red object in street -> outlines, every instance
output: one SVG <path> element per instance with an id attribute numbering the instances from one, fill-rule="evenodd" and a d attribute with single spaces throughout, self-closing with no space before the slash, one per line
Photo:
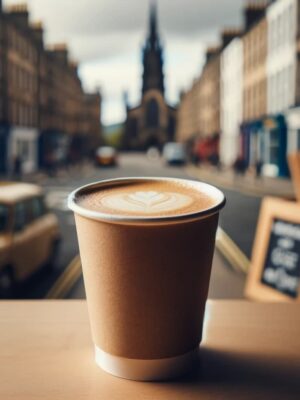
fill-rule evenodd
<path id="1" fill-rule="evenodd" d="M 197 157 L 202 161 L 207 161 L 214 162 L 212 161 L 219 158 L 219 135 L 213 135 L 215 136 L 199 139 L 197 140 L 195 146 L 195 152 Z"/>

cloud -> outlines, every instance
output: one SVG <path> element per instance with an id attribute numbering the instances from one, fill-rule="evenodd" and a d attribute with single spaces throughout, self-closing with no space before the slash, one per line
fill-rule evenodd
<path id="1" fill-rule="evenodd" d="M 147 26 L 150 1 L 131 0 L 27 0 L 34 19 L 41 19 L 45 24 L 47 40 L 51 42 L 56 41 L 68 41 L 77 58 L 81 61 L 88 59 L 94 54 L 94 58 L 103 57 L 108 57 L 117 47 L 119 51 L 124 51 L 124 40 L 138 34 L 143 38 Z M 163 38 L 184 37 L 188 38 L 195 35 L 202 34 L 208 31 L 216 30 L 223 26 L 241 24 L 241 7 L 244 0 L 158 0 L 158 16 Z M 18 0 L 6 0 L 4 4 L 15 4 Z M 85 46 L 80 46 L 84 40 Z M 93 51 L 86 51 L 89 47 Z M 131 44 L 129 39 L 127 47 Z"/>
<path id="2" fill-rule="evenodd" d="M 149 8 L 150 1 L 132 0 L 78 0 L 75 2 L 71 0 L 52 0 L 51 4 L 45 0 L 39 0 L 39 3 L 48 3 L 48 17 L 49 23 L 55 22 L 58 29 L 67 31 L 68 33 L 97 34 L 112 32 L 125 32 L 144 31 L 148 18 Z M 184 35 L 188 35 L 207 30 L 216 28 L 224 23 L 229 24 L 237 24 L 241 21 L 238 11 L 243 3 L 243 0 L 222 0 L 222 5 L 220 8 L 220 0 L 160 0 L 157 1 L 159 18 L 166 34 Z M 63 3 L 63 12 L 58 12 L 62 5 Z"/>
<path id="3" fill-rule="evenodd" d="M 122 55 L 128 54 L 134 50 L 136 53 L 139 49 L 141 39 L 139 34 L 133 33 L 125 33 L 122 35 L 113 32 L 104 36 L 99 34 L 91 35 L 74 35 L 72 41 L 71 52 L 75 58 L 83 62 L 98 61 L 100 58 L 104 61 L 110 59 L 112 61 Z"/>
<path id="4" fill-rule="evenodd" d="M 96 86 L 101 86 L 104 97 L 103 118 L 106 123 L 116 122 L 124 117 L 124 109 L 122 101 L 122 91 L 128 89 L 132 103 L 139 101 L 141 82 L 141 49 L 148 27 L 149 0 L 27 0 L 32 20 L 42 20 L 45 27 L 46 43 L 65 42 L 69 45 L 71 56 L 81 63 L 80 74 L 86 89 L 93 90 Z M 162 40 L 165 46 L 165 65 L 167 96 L 168 100 L 173 103 L 177 102 L 179 90 L 186 88 L 191 84 L 192 79 L 200 73 L 206 44 L 213 44 L 218 38 L 218 33 L 223 27 L 240 25 L 241 19 L 241 8 L 244 0 L 157 0 L 158 6 L 158 21 Z M 3 0 L 5 5 L 18 3 L 20 0 Z"/>
<path id="5" fill-rule="evenodd" d="M 185 37 L 191 36 L 197 34 L 202 34 L 208 31 L 217 30 L 224 25 L 237 26 L 241 25 L 241 8 L 245 1 L 241 0 L 172 0 L 172 4 L 171 8 L 169 0 L 161 0 L 160 4 L 161 12 L 161 16 L 160 20 L 165 32 L 171 35 Z"/>

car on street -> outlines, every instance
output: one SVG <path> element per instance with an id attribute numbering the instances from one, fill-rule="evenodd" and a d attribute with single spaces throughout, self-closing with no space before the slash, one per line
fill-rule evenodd
<path id="1" fill-rule="evenodd" d="M 53 266 L 57 257 L 60 238 L 59 227 L 57 217 L 47 209 L 44 199 L 44 194 L 41 187 L 37 185 L 24 183 L 4 182 L 0 182 L 0 293 L 2 297 L 10 295 L 19 284 L 27 279 L 36 271 L 44 266 Z"/>
<path id="2" fill-rule="evenodd" d="M 166 144 L 165 145 L 163 149 L 163 157 L 166 162 L 170 165 L 181 165 L 186 163 L 187 159 L 186 151 L 185 147 L 182 143 L 170 142 Z"/>
<path id="3" fill-rule="evenodd" d="M 101 166 L 113 166 L 117 165 L 117 152 L 115 148 L 108 146 L 102 146 L 96 150 L 96 160 L 95 158 L 96 165 Z"/>

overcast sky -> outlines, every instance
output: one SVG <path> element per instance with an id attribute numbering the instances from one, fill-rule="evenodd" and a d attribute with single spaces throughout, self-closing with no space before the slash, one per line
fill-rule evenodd
<path id="1" fill-rule="evenodd" d="M 27 0 L 32 20 L 42 20 L 46 30 L 46 42 L 49 44 L 57 42 L 67 42 L 73 58 L 80 63 L 80 75 L 86 90 L 93 90 L 97 87 L 101 87 L 104 99 L 103 110 L 103 123 L 108 124 L 121 121 L 124 117 L 124 108 L 122 100 L 122 92 L 128 89 L 130 102 L 135 105 L 140 99 L 141 75 L 141 48 L 145 39 L 147 29 L 150 0 Z M 171 103 L 176 103 L 180 89 L 189 87 L 194 77 L 200 74 L 206 45 L 215 45 L 222 28 L 230 26 L 240 26 L 242 22 L 241 8 L 244 0 L 157 0 L 159 29 L 165 49 L 165 66 L 167 97 Z M 17 4 L 18 0 L 3 0 L 4 5 Z"/>

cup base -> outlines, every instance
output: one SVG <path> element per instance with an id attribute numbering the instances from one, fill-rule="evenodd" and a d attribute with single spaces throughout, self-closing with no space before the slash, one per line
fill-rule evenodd
<path id="1" fill-rule="evenodd" d="M 154 381 L 171 379 L 180 376 L 189 369 L 197 357 L 199 348 L 198 347 L 191 351 L 182 355 L 174 357 L 159 359 L 151 359 L 147 360 L 137 359 L 132 359 L 115 356 L 105 352 L 96 346 L 95 347 L 95 360 L 98 366 L 102 368 L 105 371 L 115 376 L 131 380 L 144 381 Z"/>

